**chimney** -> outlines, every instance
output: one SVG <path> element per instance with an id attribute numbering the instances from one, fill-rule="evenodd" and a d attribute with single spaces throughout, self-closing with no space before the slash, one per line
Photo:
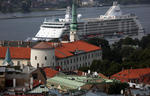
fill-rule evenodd
<path id="1" fill-rule="evenodd" d="M 23 43 L 23 41 L 18 41 L 18 47 L 20 47 Z"/>
<path id="2" fill-rule="evenodd" d="M 11 45 L 10 44 L 9 40 L 7 43 L 7 46 Z"/>
<path id="3" fill-rule="evenodd" d="M 18 45 L 20 45 L 19 41 L 17 41 L 18 47 L 21 47 Z"/>
<path id="4" fill-rule="evenodd" d="M 13 88 L 17 87 L 16 86 L 16 80 L 17 79 L 13 78 Z"/>
<path id="5" fill-rule="evenodd" d="M 34 88 L 33 87 L 33 77 L 31 77 L 30 80 L 30 89 Z"/>
<path id="6" fill-rule="evenodd" d="M 29 40 L 27 43 L 27 47 L 30 48 L 31 42 Z"/>

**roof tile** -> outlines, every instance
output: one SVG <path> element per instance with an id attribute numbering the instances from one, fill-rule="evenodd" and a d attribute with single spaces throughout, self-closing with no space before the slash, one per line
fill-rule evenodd
<path id="1" fill-rule="evenodd" d="M 9 47 L 11 56 L 11 58 L 16 59 L 30 59 L 30 53 L 31 49 L 30 48 L 22 47 Z M 5 58 L 5 54 L 6 54 L 7 47 L 0 47 L 0 58 Z"/>
<path id="2" fill-rule="evenodd" d="M 143 68 L 139 69 L 130 69 L 122 70 L 122 71 L 115 74 L 111 76 L 111 78 L 115 78 L 120 80 L 123 81 L 127 81 L 129 79 L 134 79 L 141 78 L 141 76 L 145 75 L 150 73 L 150 68 Z"/>
<path id="3" fill-rule="evenodd" d="M 52 69 L 47 67 L 48 68 L 43 68 L 43 69 L 45 73 L 47 78 L 50 78 L 55 76 L 58 72 L 58 71 Z"/>

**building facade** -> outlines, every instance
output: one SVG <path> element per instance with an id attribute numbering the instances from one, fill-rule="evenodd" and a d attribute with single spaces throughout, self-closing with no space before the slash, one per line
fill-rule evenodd
<path id="1" fill-rule="evenodd" d="M 100 50 L 96 50 L 98 51 L 95 51 L 84 53 L 77 54 L 74 56 L 69 57 L 65 58 L 58 59 L 56 62 L 57 64 L 57 66 L 61 66 L 64 70 L 76 70 L 81 67 L 87 67 L 91 65 L 93 60 L 98 60 L 102 59 L 101 54 L 102 56 L 102 52 Z"/>

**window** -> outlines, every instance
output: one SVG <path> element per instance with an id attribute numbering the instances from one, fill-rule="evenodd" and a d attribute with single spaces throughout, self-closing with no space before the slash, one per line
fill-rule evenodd
<path id="1" fill-rule="evenodd" d="M 37 60 L 37 56 L 35 56 L 35 60 Z"/>
<path id="2" fill-rule="evenodd" d="M 93 52 L 92 54 L 92 59 L 93 57 Z"/>
<path id="3" fill-rule="evenodd" d="M 47 56 L 45 56 L 45 60 L 47 60 Z"/>
<path id="4" fill-rule="evenodd" d="M 77 68 L 74 66 L 73 70 L 75 70 Z"/>
<path id="5" fill-rule="evenodd" d="M 61 60 L 61 65 L 62 67 L 62 63 L 63 63 Z"/>
<path id="6" fill-rule="evenodd" d="M 85 56 L 85 59 L 87 59 L 87 56 Z"/>
<path id="7" fill-rule="evenodd" d="M 72 63 L 72 59 L 70 59 L 70 63 Z"/>
<path id="8" fill-rule="evenodd" d="M 90 54 L 89 53 L 88 58 L 90 58 Z"/>
<path id="9" fill-rule="evenodd" d="M 80 56 L 80 60 L 81 62 L 81 58 Z"/>
<path id="10" fill-rule="evenodd" d="M 78 61 L 78 56 L 76 59 L 77 63 Z"/>
<path id="11" fill-rule="evenodd" d="M 86 62 L 85 65 L 86 66 L 88 66 Z"/>
<path id="12" fill-rule="evenodd" d="M 64 66 L 66 63 L 66 61 L 64 61 Z"/>
<path id="13" fill-rule="evenodd" d="M 84 57 L 83 55 L 83 59 L 84 61 Z"/>
<path id="14" fill-rule="evenodd" d="M 69 60 L 67 60 L 67 64 L 69 64 Z"/>
<path id="15" fill-rule="evenodd" d="M 39 63 L 37 63 L 37 67 L 39 67 Z"/>

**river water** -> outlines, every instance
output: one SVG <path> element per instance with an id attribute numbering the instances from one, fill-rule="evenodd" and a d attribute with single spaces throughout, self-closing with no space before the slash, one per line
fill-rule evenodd
<path id="1" fill-rule="evenodd" d="M 37 33 L 40 28 L 40 26 L 42 23 L 45 17 L 40 17 L 36 18 L 26 18 L 14 19 L 0 20 L 0 40 L 24 40 L 28 37 L 34 37 L 36 33 Z M 138 16 L 141 23 L 145 29 L 147 34 L 150 33 L 150 5 L 128 5 L 126 6 L 121 6 L 121 7 L 123 14 L 129 13 L 133 13 L 137 15 Z M 101 7 L 83 8 L 78 8 L 78 12 L 80 15 L 81 13 L 83 18 L 88 17 L 99 17 L 101 15 L 105 14 L 105 12 L 109 9 L 108 5 L 107 7 Z M 0 14 L 0 18 L 8 17 L 16 15 L 19 16 L 33 16 L 57 14 L 64 14 L 65 12 L 65 10 L 60 10 L 58 11 L 54 11 L 38 12 L 34 12 L 27 14 L 18 13 L 8 14 Z M 63 18 L 65 16 L 58 16 L 59 19 L 59 17 Z M 48 17 L 51 18 L 57 18 L 55 17 Z"/>

